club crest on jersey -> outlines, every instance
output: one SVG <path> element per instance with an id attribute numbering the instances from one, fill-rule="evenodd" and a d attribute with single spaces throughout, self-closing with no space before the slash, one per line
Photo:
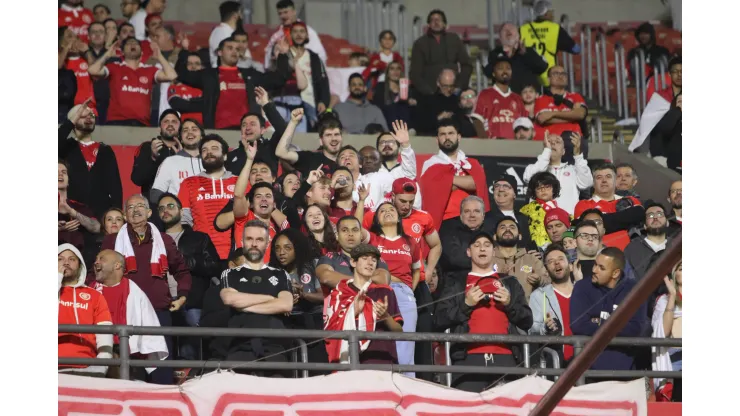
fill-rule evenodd
<path id="1" fill-rule="evenodd" d="M 525 265 L 523 266 L 522 266 L 520 270 L 523 272 L 527 273 L 531 273 L 533 269 L 531 266 Z"/>
<path id="2" fill-rule="evenodd" d="M 271 276 L 268 280 L 273 286 L 276 286 L 278 284 L 278 280 L 275 276 Z"/>
<path id="3" fill-rule="evenodd" d="M 139 79 L 140 82 L 142 83 L 146 83 L 148 82 L 148 78 L 145 76 L 141 76 Z"/>
<path id="4" fill-rule="evenodd" d="M 92 20 L 91 19 L 89 15 L 84 15 L 83 14 L 82 19 L 86 24 L 90 24 Z"/>
<path id="5" fill-rule="evenodd" d="M 79 295 L 79 297 L 83 300 L 87 301 L 90 300 L 91 297 L 90 294 L 83 292 L 82 291 Z"/>
<path id="6" fill-rule="evenodd" d="M 410 249 L 409 245 L 405 244 L 403 244 L 402 248 L 407 251 L 410 251 Z"/>
<path id="7" fill-rule="evenodd" d="M 413 232 L 418 234 L 419 233 L 421 232 L 421 227 L 418 223 L 414 223 L 411 228 Z"/>
<path id="8" fill-rule="evenodd" d="M 257 284 L 261 283 L 262 279 L 260 276 L 253 276 L 251 280 L 252 283 Z"/>
<path id="9" fill-rule="evenodd" d="M 83 71 L 88 69 L 88 64 L 84 62 L 82 62 L 79 67 L 81 71 L 82 69 Z"/>
<path id="10" fill-rule="evenodd" d="M 306 273 L 302 275 L 300 279 L 303 284 L 308 284 L 311 280 L 311 275 Z"/>
<path id="11" fill-rule="evenodd" d="M 227 189 L 229 192 L 234 192 L 235 186 L 236 185 L 229 185 L 228 184 Z"/>

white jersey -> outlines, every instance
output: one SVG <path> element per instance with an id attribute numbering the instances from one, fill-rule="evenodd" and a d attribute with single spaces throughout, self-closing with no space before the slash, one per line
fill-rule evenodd
<path id="1" fill-rule="evenodd" d="M 150 194 L 150 200 L 157 201 L 162 193 L 171 193 L 178 196 L 181 182 L 188 177 L 197 175 L 203 171 L 202 161 L 200 157 L 192 157 L 183 150 L 172 156 L 167 157 L 158 168 Z"/>

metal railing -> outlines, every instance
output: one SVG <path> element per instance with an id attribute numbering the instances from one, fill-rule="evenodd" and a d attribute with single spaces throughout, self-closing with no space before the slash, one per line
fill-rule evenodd
<path id="1" fill-rule="evenodd" d="M 582 90 L 581 94 L 591 101 L 593 98 L 593 79 L 592 66 L 593 62 L 592 51 L 592 31 L 589 25 L 584 25 L 581 29 L 580 38 L 582 54 L 581 57 L 581 78 Z"/>
<path id="2" fill-rule="evenodd" d="M 638 123 L 641 119 L 642 112 L 646 105 L 646 86 L 647 86 L 645 70 L 646 58 L 644 52 L 641 48 L 638 48 L 637 53 L 632 62 L 634 70 L 635 78 L 636 100 L 636 115 Z"/>
<path id="3" fill-rule="evenodd" d="M 625 119 L 630 117 L 629 105 L 629 101 L 627 93 L 627 86 L 628 78 L 626 75 L 626 71 L 625 50 L 623 44 L 617 41 L 614 48 L 615 74 L 616 82 L 617 110 L 619 117 Z"/>
<path id="4" fill-rule="evenodd" d="M 535 374 L 547 376 L 560 376 L 564 370 L 553 368 L 529 368 L 529 344 L 548 345 L 558 344 L 573 345 L 575 355 L 579 354 L 592 337 L 582 336 L 544 336 L 477 334 L 385 332 L 304 330 L 183 327 L 142 327 L 122 325 L 58 325 L 58 333 L 117 334 L 120 340 L 119 358 L 104 359 L 94 358 L 58 358 L 59 365 L 83 365 L 120 366 L 120 379 L 130 379 L 130 367 L 153 367 L 218 369 L 237 368 L 247 370 L 299 370 L 308 371 L 383 370 L 397 372 L 464 373 L 471 374 L 506 374 L 520 376 Z M 211 337 L 251 337 L 311 340 L 336 339 L 348 340 L 349 350 L 349 364 L 305 362 L 305 356 L 301 350 L 304 362 L 223 361 L 169 360 L 131 360 L 128 338 L 133 335 L 149 335 Z M 450 361 L 445 365 L 406 365 L 360 364 L 360 340 L 380 340 L 457 343 L 502 343 L 523 345 L 525 352 L 524 367 L 486 367 L 450 365 Z M 636 378 L 640 377 L 663 378 L 682 378 L 681 371 L 617 370 L 588 370 L 583 377 L 604 378 Z M 609 346 L 644 346 L 681 347 L 682 339 L 666 339 L 625 337 L 612 339 Z"/>

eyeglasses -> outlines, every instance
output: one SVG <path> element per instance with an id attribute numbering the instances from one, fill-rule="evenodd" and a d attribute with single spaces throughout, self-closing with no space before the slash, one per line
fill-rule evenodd
<path id="1" fill-rule="evenodd" d="M 158 212 L 160 212 L 160 213 L 165 211 L 165 209 L 171 210 L 177 208 L 177 205 L 174 203 L 169 203 L 158 207 Z"/>
<path id="2" fill-rule="evenodd" d="M 673 195 L 677 194 L 682 193 L 682 189 L 671 189 L 669 193 L 672 195 Z"/>
<path id="3" fill-rule="evenodd" d="M 593 234 L 581 233 L 577 235 L 576 238 L 579 238 L 583 240 L 592 241 L 599 240 L 600 236 L 599 234 Z"/>
<path id="4" fill-rule="evenodd" d="M 143 203 L 138 203 L 140 204 L 132 205 L 128 205 L 126 208 L 127 211 L 132 211 L 135 209 L 148 209 L 147 205 Z"/>
<path id="5" fill-rule="evenodd" d="M 391 145 L 396 144 L 396 141 L 394 140 L 391 140 L 387 141 L 380 141 L 378 144 L 379 147 L 383 147 L 387 145 Z"/>
<path id="6" fill-rule="evenodd" d="M 440 88 L 452 89 L 456 87 L 456 85 L 454 84 L 440 84 Z"/>
<path id="7" fill-rule="evenodd" d="M 497 183 L 493 185 L 494 189 L 500 189 L 509 190 L 513 189 L 510 184 L 506 183 Z"/>
<path id="8" fill-rule="evenodd" d="M 566 74 L 566 72 L 554 72 L 554 71 L 550 73 L 552 77 L 553 76 L 565 76 Z"/>
<path id="9" fill-rule="evenodd" d="M 665 213 L 661 211 L 657 212 L 646 213 L 647 218 L 652 219 L 657 218 L 661 218 L 665 217 Z"/>
<path id="10" fill-rule="evenodd" d="M 538 185 L 535 189 L 538 191 L 542 191 L 548 189 L 552 189 L 553 186 L 549 184 L 544 184 L 542 185 Z"/>
<path id="11" fill-rule="evenodd" d="M 591 220 L 597 225 L 603 225 L 603 221 L 601 220 Z"/>
<path id="12" fill-rule="evenodd" d="M 462 98 L 465 99 L 471 99 L 476 97 L 476 95 L 474 94 L 466 94 L 468 95 L 463 95 Z"/>

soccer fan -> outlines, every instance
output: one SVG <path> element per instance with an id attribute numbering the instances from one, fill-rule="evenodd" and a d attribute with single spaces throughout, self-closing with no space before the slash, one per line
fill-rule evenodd
<path id="1" fill-rule="evenodd" d="M 513 124 L 514 136 L 515 140 L 533 140 L 535 135 L 534 125 L 531 120 L 527 117 L 520 117 L 515 120 Z"/>
<path id="2" fill-rule="evenodd" d="M 455 93 L 455 72 L 451 69 L 443 69 L 439 74 L 437 80 L 437 90 L 430 95 L 425 95 L 418 97 L 418 104 L 412 108 L 412 117 L 413 125 L 419 135 L 428 136 L 432 136 L 436 131 L 437 123 L 442 120 L 450 118 L 457 121 L 462 111 L 459 105 L 459 98 Z"/>
<path id="3" fill-rule="evenodd" d="M 279 0 L 276 5 L 278 16 L 281 22 L 281 26 L 278 29 L 271 37 L 265 49 L 265 58 L 264 67 L 269 68 L 270 60 L 275 46 L 282 40 L 291 38 L 290 33 L 293 24 L 299 21 L 297 17 L 295 6 L 292 0 Z M 308 38 L 313 40 L 307 47 L 319 56 L 322 62 L 326 62 L 327 58 L 327 54 L 317 32 L 311 26 L 306 26 Z"/>
<path id="4" fill-rule="evenodd" d="M 68 172 L 68 167 L 65 162 L 60 160 L 58 164 L 58 241 L 71 244 L 84 253 L 84 259 L 88 264 L 94 256 L 93 249 L 94 235 L 100 232 L 101 226 L 94 213 L 84 204 L 68 198 L 69 179 Z"/>
<path id="5" fill-rule="evenodd" d="M 62 0 L 58 10 L 58 27 L 66 26 L 86 44 L 88 41 L 88 28 L 94 19 L 93 12 L 87 9 L 82 6 L 83 0 Z"/>
<path id="6" fill-rule="evenodd" d="M 367 88 L 361 74 L 355 72 L 349 76 L 349 95 L 345 102 L 337 104 L 334 108 L 340 119 L 345 130 L 351 134 L 362 134 L 368 125 L 376 123 L 381 125 L 385 131 L 389 127 L 382 112 L 378 107 L 366 100 Z"/>
<path id="7" fill-rule="evenodd" d="M 489 139 L 515 139 L 513 124 L 517 118 L 526 116 L 526 111 L 521 97 L 509 87 L 512 76 L 512 66 L 511 61 L 506 55 L 496 57 L 492 64 L 494 84 L 491 88 L 484 89 L 478 98 L 475 113 L 480 114 L 485 121 L 484 127 Z"/>
<path id="8" fill-rule="evenodd" d="M 137 13 L 141 6 L 140 4 L 140 0 L 122 0 L 120 4 L 121 12 L 124 18 L 129 20 Z M 131 24 L 126 22 L 124 23 Z"/>
<path id="9" fill-rule="evenodd" d="M 496 223 L 495 228 L 494 240 L 496 244 L 493 255 L 494 269 L 502 274 L 516 277 L 522 288 L 527 302 L 533 290 L 545 284 L 550 283 L 548 275 L 542 261 L 536 256 L 530 253 L 521 245 L 517 222 L 511 217 L 500 217 Z"/>
<path id="10" fill-rule="evenodd" d="M 650 201 L 645 206 L 645 212 L 644 229 L 647 235 L 633 240 L 625 247 L 624 254 L 627 263 L 633 271 L 634 275 L 638 280 L 643 278 L 654 261 L 672 242 L 672 237 L 667 235 L 668 228 L 665 208 L 659 203 Z"/>
<path id="11" fill-rule="evenodd" d="M 325 174 L 331 174 L 337 166 L 337 157 L 342 145 L 342 124 L 338 119 L 331 117 L 324 118 L 319 122 L 318 129 L 321 150 L 317 152 L 311 151 L 296 151 L 289 148 L 296 128 L 303 117 L 303 109 L 299 108 L 291 111 L 291 118 L 275 150 L 275 155 L 287 162 L 304 177 L 308 177 L 309 172 L 321 167 Z"/>
<path id="12" fill-rule="evenodd" d="M 523 178 L 526 183 L 530 182 L 536 173 L 543 172 L 553 173 L 559 183 L 560 192 L 556 196 L 557 206 L 563 209 L 570 214 L 573 215 L 581 191 L 588 189 L 594 184 L 592 173 L 581 150 L 581 136 L 577 133 L 572 134 L 570 139 L 573 149 L 574 164 L 565 160 L 566 147 L 563 137 L 546 132 L 543 143 L 544 147 L 536 162 L 526 167 Z"/>
<path id="13" fill-rule="evenodd" d="M 296 22 L 291 25 L 290 33 L 291 41 L 290 55 L 294 70 L 279 95 L 275 100 L 279 105 L 280 112 L 284 119 L 289 119 L 291 109 L 303 107 L 305 116 L 297 127 L 297 131 L 305 133 L 308 129 L 309 124 L 313 127 L 318 119 L 318 115 L 324 112 L 330 104 L 331 96 L 327 72 L 321 58 L 314 52 L 307 48 L 309 41 L 306 23 Z"/>
<path id="14" fill-rule="evenodd" d="M 361 173 L 365 175 L 379 171 L 381 167 L 381 157 L 379 151 L 374 147 L 368 145 L 361 148 L 359 152 L 361 161 Z"/>
<path id="15" fill-rule="evenodd" d="M 636 280 L 624 277 L 625 260 L 622 251 L 613 247 L 607 247 L 601 251 L 596 258 L 591 279 L 583 279 L 575 283 L 570 300 L 570 326 L 574 335 L 593 336 L 600 327 L 608 320 L 610 316 L 624 300 L 636 284 Z M 630 370 L 635 369 L 636 348 L 630 347 L 607 347 L 593 362 L 590 368 L 594 370 Z M 636 337 L 644 335 L 645 329 L 649 327 L 646 304 L 642 303 L 623 328 L 616 336 L 621 337 Z"/>
<path id="16" fill-rule="evenodd" d="M 226 260 L 230 251 L 231 243 L 230 236 L 215 229 L 214 220 L 226 202 L 234 197 L 237 177 L 224 168 L 224 164 L 228 145 L 222 137 L 216 134 L 208 134 L 200 141 L 199 146 L 202 163 L 204 171 L 196 176 L 188 177 L 181 183 L 178 197 L 182 203 L 183 210 L 182 221 L 193 226 L 193 230 L 208 234 L 217 250 L 221 260 Z"/>
<path id="17" fill-rule="evenodd" d="M 136 151 L 131 175 L 131 179 L 134 184 L 140 186 L 142 194 L 149 196 L 152 187 L 155 180 L 158 169 L 166 158 L 178 154 L 182 149 L 181 143 L 178 139 L 181 122 L 179 114 L 172 109 L 168 109 L 161 114 L 159 120 L 160 131 L 158 136 L 149 141 L 143 142 Z"/>
<path id="18" fill-rule="evenodd" d="M 445 69 L 454 68 L 453 73 L 458 79 L 451 87 L 451 91 L 468 87 L 473 69 L 472 61 L 463 42 L 457 34 L 446 31 L 447 25 L 447 19 L 445 14 L 442 10 L 434 9 L 427 16 L 428 31 L 415 41 L 412 47 L 410 69 L 410 79 L 414 89 L 424 96 L 434 94 L 435 88 L 435 82 L 439 74 Z"/>
<path id="19" fill-rule="evenodd" d="M 91 98 L 93 99 L 88 103 L 94 110 L 96 105 L 93 87 L 93 83 L 88 70 L 88 62 L 85 58 L 89 50 L 89 46 L 75 35 L 71 29 L 67 27 L 60 27 L 60 47 L 58 51 L 58 70 L 66 69 L 73 72 L 75 77 L 76 90 L 73 102 L 75 105 L 80 104 Z"/>
<path id="20" fill-rule="evenodd" d="M 475 111 L 478 97 L 476 92 L 472 87 L 461 91 L 459 101 L 460 112 L 457 117 L 461 127 L 461 135 L 464 137 L 474 137 L 479 138 L 486 137 L 485 126 L 485 121 L 483 117 Z"/>
<path id="21" fill-rule="evenodd" d="M 67 188 L 67 196 L 88 206 L 98 216 L 111 207 L 122 207 L 122 186 L 116 156 L 110 146 L 92 139 L 92 134 L 95 129 L 95 116 L 92 109 L 88 107 L 86 102 L 72 108 L 58 130 L 58 157 L 67 162 L 70 187 Z"/>
<path id="22" fill-rule="evenodd" d="M 492 180 L 493 186 L 493 194 L 495 205 L 491 207 L 488 217 L 497 219 L 505 216 L 513 218 L 516 220 L 521 238 L 521 246 L 533 249 L 535 248 L 530 237 L 529 224 L 529 220 L 527 216 L 521 212 L 514 210 L 514 204 L 519 186 L 515 177 L 508 174 L 501 174 Z"/>
<path id="23" fill-rule="evenodd" d="M 111 313 L 104 297 L 94 289 L 85 286 L 87 270 L 79 250 L 70 244 L 58 245 L 58 324 L 91 325 L 112 325 Z M 112 358 L 113 334 L 84 334 L 58 333 L 58 357 L 73 358 Z M 107 370 L 105 366 L 59 365 L 58 369 L 59 373 L 98 377 L 105 377 Z"/>
<path id="24" fill-rule="evenodd" d="M 361 243 L 351 250 L 349 263 L 352 267 L 351 278 L 339 280 L 328 298 L 328 304 L 325 330 L 353 330 L 387 332 L 402 332 L 404 324 L 394 291 L 385 284 L 379 284 L 376 280 L 377 271 L 381 260 L 381 253 L 377 248 L 369 244 Z M 365 340 L 360 342 L 360 364 L 399 364 L 397 342 L 390 340 Z M 329 362 L 350 363 L 348 340 L 328 339 L 326 345 Z M 350 271 L 349 265 L 345 268 Z"/>
<path id="25" fill-rule="evenodd" d="M 676 233 L 682 228 L 682 181 L 674 181 L 670 186 L 667 200 L 671 205 L 671 212 L 668 217 L 669 223 L 669 232 L 672 234 Z"/>
<path id="26" fill-rule="evenodd" d="M 682 338 L 682 264 L 680 260 L 673 268 L 669 276 L 664 277 L 667 293 L 658 298 L 651 319 L 653 338 Z M 682 347 L 663 347 L 653 353 L 653 360 L 652 367 L 654 371 L 682 371 Z M 680 380 L 675 380 L 672 384 L 671 380 L 661 379 L 653 379 L 657 401 L 681 401 L 681 387 Z"/>
<path id="27" fill-rule="evenodd" d="M 260 72 L 264 72 L 264 67 L 261 63 L 253 59 L 249 46 L 249 37 L 242 27 L 238 27 L 231 35 L 237 43 L 237 47 L 239 59 L 236 67 L 243 68 L 253 68 Z"/>
<path id="28" fill-rule="evenodd" d="M 309 239 L 312 249 L 324 255 L 330 252 L 335 252 L 339 250 L 333 223 L 327 213 L 317 204 L 311 204 L 306 209 L 303 216 L 303 226 Z"/>
<path id="29" fill-rule="evenodd" d="M 204 170 L 200 156 L 199 146 L 200 140 L 204 137 L 205 132 L 201 124 L 197 121 L 193 119 L 184 119 L 180 125 L 178 136 L 182 145 L 182 149 L 175 154 L 164 159 L 157 170 L 149 195 L 151 201 L 158 201 L 162 194 L 169 193 L 176 195 L 179 193 L 180 185 L 185 178 L 198 175 Z"/>
<path id="30" fill-rule="evenodd" d="M 111 208 L 106 211 L 102 217 L 103 219 L 103 227 L 104 235 L 116 234 L 125 223 L 125 217 L 124 213 L 121 209 L 117 208 Z"/>
<path id="31" fill-rule="evenodd" d="M 339 166 L 334 172 L 331 178 L 332 199 L 330 205 L 332 214 L 338 217 L 342 217 L 346 215 L 355 215 L 359 204 L 353 201 L 353 193 L 355 189 L 355 183 L 351 171 L 347 168 L 343 166 Z"/>
<path id="32" fill-rule="evenodd" d="M 332 180 L 324 175 L 321 170 L 317 169 L 310 173 L 306 181 L 303 182 L 292 198 L 293 202 L 298 208 L 298 212 L 304 212 L 307 207 L 314 204 L 320 207 L 329 217 L 332 223 L 336 223 L 337 220 L 347 213 L 344 209 L 332 206 Z"/>
<path id="33" fill-rule="evenodd" d="M 551 282 L 534 290 L 529 299 L 529 304 L 533 317 L 532 327 L 528 331 L 530 335 L 544 335 L 571 336 L 573 333 L 570 326 L 570 300 L 574 285 L 571 279 L 572 266 L 569 262 L 567 250 L 560 243 L 554 243 L 547 248 L 543 256 L 544 263 Z M 562 360 L 567 366 L 574 354 L 573 345 L 564 345 L 556 348 Z"/>
<path id="34" fill-rule="evenodd" d="M 415 181 L 417 173 L 416 156 L 414 151 L 411 146 L 408 127 L 406 123 L 397 119 L 392 124 L 392 132 L 382 133 L 376 138 L 376 148 L 380 155 L 380 166 L 378 172 L 388 172 L 393 180 L 404 178 Z M 420 210 L 421 204 L 421 194 L 417 188 L 416 197 L 414 201 L 414 207 Z M 363 155 L 363 163 L 366 157 Z"/>
<path id="35" fill-rule="evenodd" d="M 168 103 L 171 108 L 181 113 L 182 119 L 192 118 L 202 124 L 203 120 L 202 113 L 203 109 L 202 90 L 192 87 L 177 80 L 175 80 L 168 89 L 167 96 Z M 187 53 L 178 55 L 178 59 L 175 65 L 176 72 L 184 73 L 186 71 L 197 71 L 203 69 L 202 58 L 196 52 L 188 52 Z M 184 56 L 185 62 L 180 61 Z M 184 65 L 185 69 L 180 68 Z"/>
<path id="36" fill-rule="evenodd" d="M 260 72 L 253 68 L 240 68 L 236 66 L 239 60 L 238 44 L 232 36 L 220 42 L 217 52 L 219 58 L 219 66 L 214 68 L 205 68 L 198 70 L 186 70 L 178 74 L 178 78 L 183 84 L 202 90 L 203 106 L 202 112 L 205 129 L 230 129 L 237 128 L 241 126 L 243 116 L 251 111 L 259 111 L 255 88 L 260 86 L 268 90 L 274 90 L 282 87 L 291 72 L 287 54 L 289 47 L 286 43 L 281 43 L 278 49 L 277 70 L 264 73 Z M 178 60 L 184 61 L 186 57 L 180 56 Z M 190 54 L 184 49 L 180 54 Z"/>
<path id="37" fill-rule="evenodd" d="M 398 306 L 403 319 L 403 332 L 415 332 L 418 318 L 416 300 L 414 294 L 420 279 L 421 259 L 421 252 L 415 241 L 404 232 L 402 219 L 394 205 L 389 202 L 383 202 L 376 210 L 370 230 L 370 244 L 378 248 L 382 259 L 387 263 L 391 277 L 390 285 L 396 295 Z M 415 348 L 414 341 L 396 341 L 399 364 L 413 365 Z M 415 377 L 415 372 L 406 372 L 406 376 Z"/>
<path id="38" fill-rule="evenodd" d="M 221 42 L 233 35 L 234 31 L 243 26 L 242 15 L 242 9 L 241 2 L 231 0 L 223 1 L 219 6 L 220 24 L 213 29 L 209 37 L 208 43 L 209 47 L 210 60 L 212 67 L 216 68 L 218 65 L 218 60 L 217 51 Z"/>
<path id="39" fill-rule="evenodd" d="M 464 152 L 458 149 L 461 138 L 458 125 L 449 119 L 444 119 L 439 122 L 437 130 L 437 140 L 440 152 L 424 162 L 422 169 L 420 181 L 421 187 L 424 191 L 422 198 L 422 205 L 434 220 L 436 230 L 440 227 L 443 220 L 456 217 L 460 215 L 461 202 L 469 195 L 477 195 L 484 201 L 485 213 L 489 211 L 488 187 L 486 181 L 485 173 L 477 160 L 466 156 Z"/>
<path id="40" fill-rule="evenodd" d="M 471 261 L 471 266 L 465 279 L 447 282 L 444 286 L 435 313 L 435 325 L 442 330 L 449 328 L 451 333 L 490 334 L 519 334 L 519 329 L 526 332 L 532 325 L 533 318 L 522 288 L 516 278 L 493 271 L 493 261 L 494 242 L 490 234 L 478 231 L 471 239 L 466 252 Z M 449 348 L 452 365 L 463 365 L 509 367 L 516 367 L 523 359 L 521 350 L 516 345 L 476 343 L 456 343 Z M 460 390 L 480 393 L 498 379 L 500 375 L 486 374 L 462 374 L 454 377 L 452 386 Z"/>
<path id="41" fill-rule="evenodd" d="M 111 18 L 111 10 L 106 5 L 102 4 L 98 4 L 93 7 L 92 12 L 94 16 L 95 22 L 101 23 Z"/>
<path id="42" fill-rule="evenodd" d="M 594 221 L 586 220 L 582 220 L 575 226 L 574 233 L 576 241 L 576 249 L 577 259 L 573 264 L 573 276 L 575 282 L 583 279 L 590 280 L 592 276 L 596 258 L 599 252 L 604 248 L 598 226 Z"/>
<path id="43" fill-rule="evenodd" d="M 589 112 L 584 99 L 580 94 L 566 91 L 568 83 L 567 73 L 561 65 L 555 65 L 548 70 L 547 75 L 550 81 L 549 93 L 538 97 L 535 103 L 535 117 L 537 124 L 543 127 L 544 132 L 562 137 L 565 144 L 564 158 L 566 162 L 574 164 L 574 156 L 578 154 L 573 144 L 574 136 L 577 132 L 577 139 L 581 141 L 578 150 L 583 149 L 584 157 L 587 157 L 588 149 L 588 143 L 584 135 L 588 133 L 581 128 Z"/>
<path id="44" fill-rule="evenodd" d="M 126 269 L 124 256 L 112 250 L 103 250 L 96 257 L 94 264 L 95 282 L 93 288 L 103 296 L 109 308 L 111 319 L 113 325 L 122 325 L 160 327 L 159 321 L 150 301 L 138 285 L 125 276 Z M 169 352 L 164 337 L 160 335 L 133 335 L 128 338 L 129 344 L 129 353 L 135 357 L 140 356 L 147 359 L 160 360 L 167 359 Z M 151 381 L 157 384 L 171 384 L 171 381 L 163 380 L 157 380 L 153 368 L 147 368 L 146 372 L 152 375 Z M 114 352 L 118 353 L 120 343 L 118 336 L 114 336 Z"/>
<path id="45" fill-rule="evenodd" d="M 637 81 L 636 73 L 637 69 L 634 63 L 639 51 L 642 50 L 645 57 L 645 66 L 644 71 L 646 78 L 650 79 L 653 76 L 654 68 L 660 65 L 667 65 L 670 54 L 669 50 L 662 46 L 657 45 L 657 41 L 655 27 L 649 22 L 644 22 L 634 30 L 634 34 L 638 44 L 627 53 L 625 64 L 629 72 L 630 78 Z"/>
<path id="46" fill-rule="evenodd" d="M 88 65 L 93 63 L 102 56 L 114 44 L 117 31 L 117 26 L 114 20 L 109 19 L 104 22 L 93 22 L 89 28 L 89 34 L 90 42 L 89 47 L 85 55 L 86 61 L 84 67 L 84 75 L 90 80 L 87 70 Z M 97 124 L 105 124 L 107 119 L 107 111 L 110 99 L 110 93 L 109 82 L 105 79 L 99 78 L 92 81 L 91 86 L 93 92 L 94 102 L 94 107 L 98 111 Z M 105 25 L 113 25 L 113 30 L 109 31 Z M 108 63 L 118 60 L 118 58 L 111 58 Z M 77 80 L 82 82 L 85 77 L 81 77 Z M 82 72 L 76 71 L 76 74 L 82 75 Z M 72 63 L 68 58 L 68 65 Z M 83 65 L 80 63 L 80 70 Z"/>
<path id="47" fill-rule="evenodd" d="M 166 6 L 166 0 L 142 0 L 140 3 L 140 8 L 130 17 L 129 22 L 135 29 L 135 36 L 137 40 L 142 41 L 146 39 L 146 19 L 148 15 L 155 14 L 160 15 L 164 13 Z"/>
<path id="48" fill-rule="evenodd" d="M 559 207 L 557 199 L 560 195 L 561 191 L 560 184 L 557 178 L 551 172 L 538 172 L 529 180 L 526 197 L 531 201 L 523 207 L 520 212 L 528 217 L 529 231 L 535 246 L 543 250 L 551 241 L 545 224 L 545 220 L 554 209 L 562 210 L 566 214 L 560 219 L 570 218 L 567 212 Z"/>
<path id="49" fill-rule="evenodd" d="M 223 268 L 217 251 L 208 234 L 194 230 L 189 226 L 181 223 L 182 211 L 182 203 L 174 194 L 166 193 L 157 199 L 158 213 L 167 234 L 174 240 L 190 271 L 192 280 L 191 287 L 186 303 L 182 309 L 185 321 L 189 327 L 197 327 L 200 320 L 205 292 L 211 284 L 211 279 L 216 278 L 221 274 Z M 199 339 L 184 336 L 179 346 L 179 355 L 187 359 L 201 359 L 197 352 L 199 348 Z"/>
<path id="50" fill-rule="evenodd" d="M 536 84 L 530 84 L 524 86 L 520 92 L 525 108 L 527 116 L 530 120 L 534 120 L 535 114 L 535 107 L 536 99 L 540 96 L 537 92 Z M 535 135 L 533 131 L 532 139 L 535 139 Z"/>
<path id="51" fill-rule="evenodd" d="M 228 328 L 286 328 L 285 315 L 290 313 L 293 308 L 293 301 L 291 279 L 286 271 L 268 266 L 264 263 L 265 253 L 270 240 L 268 228 L 261 220 L 251 220 L 244 226 L 242 244 L 246 260 L 245 264 L 236 268 L 225 270 L 221 277 L 222 285 L 220 295 L 224 304 L 232 309 L 228 323 Z M 227 340 L 228 346 L 227 361 L 251 361 L 260 359 L 269 362 L 287 362 L 284 353 L 285 346 L 283 341 L 275 339 L 234 337 Z M 264 371 L 258 376 L 282 376 L 280 371 Z"/>
<path id="52" fill-rule="evenodd" d="M 151 45 L 153 54 L 162 69 L 141 63 L 142 49 L 140 42 L 133 38 L 127 38 L 120 43 L 124 58 L 123 62 L 106 63 L 108 59 L 113 57 L 116 51 L 115 47 L 109 48 L 104 55 L 87 68 L 90 75 L 108 78 L 111 94 L 107 117 L 107 124 L 112 125 L 150 126 L 152 93 L 154 82 L 167 82 L 175 80 L 178 75 L 164 56 L 156 43 Z"/>
<path id="53" fill-rule="evenodd" d="M 405 98 L 402 99 L 401 92 L 401 80 L 404 76 L 402 63 L 395 61 L 391 61 L 388 65 L 383 74 L 386 80 L 377 83 L 372 91 L 372 95 L 371 102 L 379 108 L 380 108 L 386 121 L 393 120 L 400 120 L 407 123 L 411 123 L 411 107 L 417 104 L 416 100 L 407 93 Z"/>
<path id="54" fill-rule="evenodd" d="M 379 47 L 379 51 L 370 55 L 369 60 L 369 64 L 362 73 L 363 80 L 367 83 L 370 82 L 370 88 L 373 89 L 380 83 L 386 82 L 386 70 L 392 62 L 399 63 L 401 72 L 403 72 L 403 58 L 399 53 L 392 50 L 396 43 L 396 35 L 390 30 L 382 30 L 378 37 Z"/>
<path id="55" fill-rule="evenodd" d="M 638 176 L 634 166 L 628 163 L 621 163 L 616 166 L 616 193 L 621 196 L 633 196 L 639 199 L 639 195 L 636 193 L 635 188 L 638 182 Z"/>
<path id="56" fill-rule="evenodd" d="M 555 208 L 549 211 L 548 211 L 543 221 L 549 240 L 553 243 L 562 243 L 566 232 L 567 232 L 571 225 L 570 218 L 567 212 L 560 208 Z"/>
<path id="57" fill-rule="evenodd" d="M 498 58 L 504 58 L 510 61 L 511 65 L 511 77 L 510 86 L 515 92 L 520 94 L 526 86 L 535 85 L 539 84 L 538 80 L 541 74 L 547 70 L 548 63 L 538 54 L 536 49 L 532 46 L 526 47 L 520 37 L 515 25 L 507 22 L 502 25 L 499 30 L 499 39 L 501 44 L 489 52 L 488 59 L 488 63 L 483 70 L 484 74 L 490 78 L 494 78 L 494 68 Z"/>

